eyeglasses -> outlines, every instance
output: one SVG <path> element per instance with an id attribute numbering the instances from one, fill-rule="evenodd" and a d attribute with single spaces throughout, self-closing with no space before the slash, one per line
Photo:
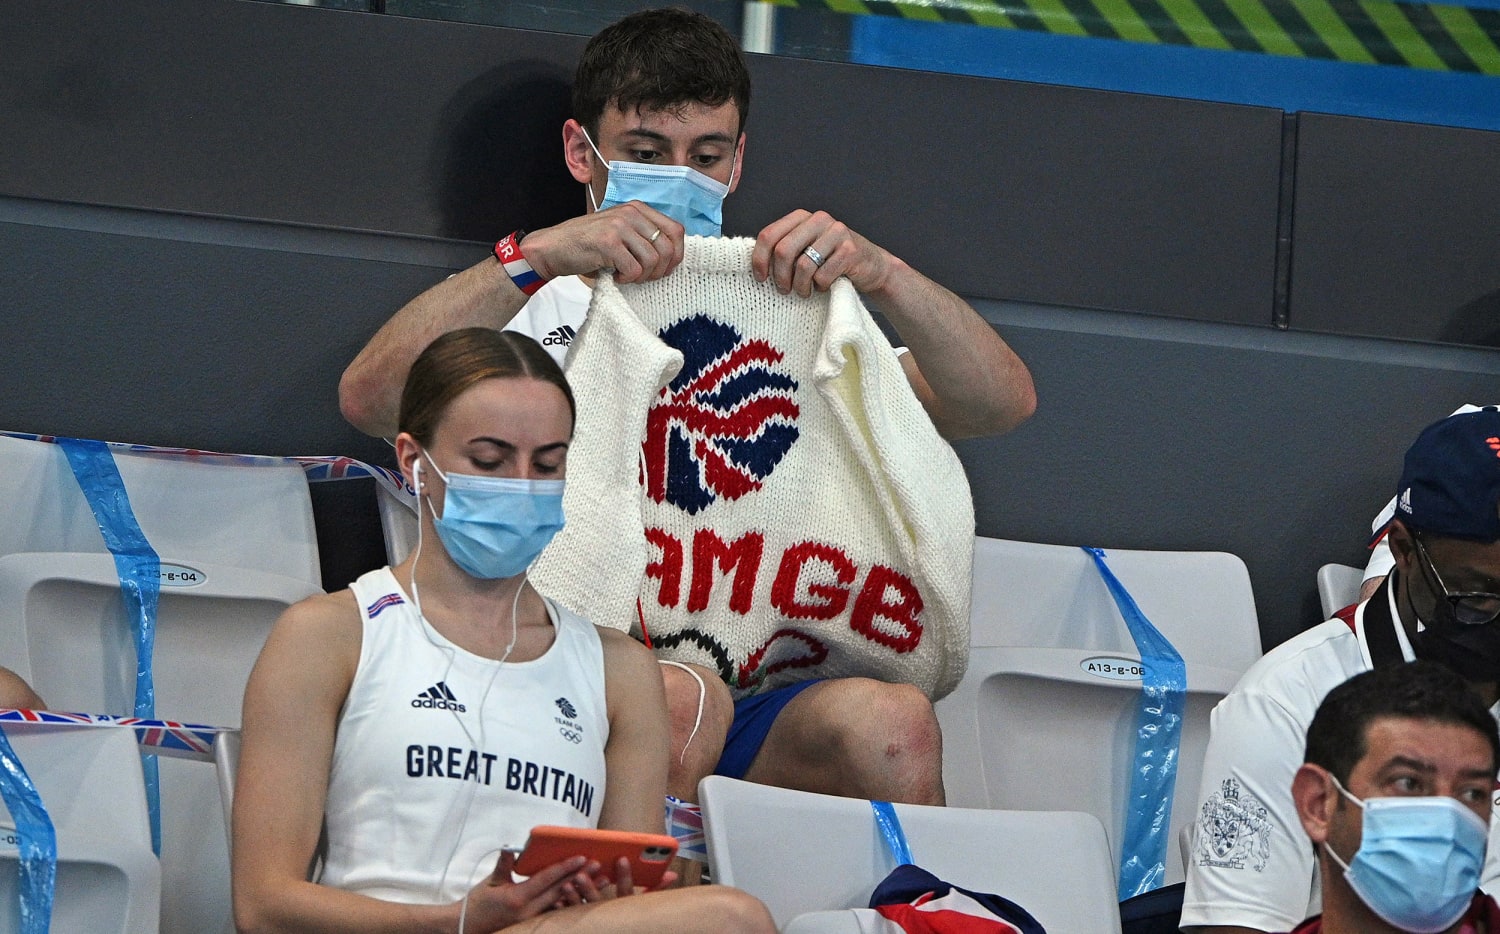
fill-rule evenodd
<path id="1" fill-rule="evenodd" d="M 1425 573 L 1430 575 L 1429 581 L 1451 606 L 1454 618 L 1462 625 L 1485 625 L 1500 617 L 1500 594 L 1484 592 L 1450 592 L 1446 586 L 1418 536 L 1413 533 L 1412 538 Z"/>

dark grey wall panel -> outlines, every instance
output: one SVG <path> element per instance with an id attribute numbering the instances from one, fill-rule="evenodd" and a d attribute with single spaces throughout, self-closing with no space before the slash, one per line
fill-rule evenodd
<path id="1" fill-rule="evenodd" d="M 1258 325 L 1271 324 L 1282 114 L 1274 110 L 872 67 L 762 58 L 756 60 L 756 93 L 747 147 L 747 171 L 730 220 L 746 234 L 793 208 L 826 209 L 964 295 L 1125 310 Z"/>
<path id="2" fill-rule="evenodd" d="M 125 225 L 105 216 L 88 231 L 2 220 L 18 212 L 0 210 L 0 256 L 5 256 L 0 301 L 7 330 L 0 344 L 0 397 L 6 401 L 0 428 L 134 442 L 280 455 L 340 453 L 369 459 L 387 456 L 385 443 L 365 437 L 343 422 L 337 410 L 336 387 L 342 369 L 391 309 L 459 264 L 445 265 L 429 244 L 404 242 L 405 259 L 389 257 L 389 239 L 321 233 L 322 244 L 306 243 L 307 232 L 281 230 L 283 249 L 254 244 L 237 224 L 187 220 L 196 240 L 175 229 L 167 237 L 142 231 L 107 232 Z M 0 209 L 17 207 L 0 199 Z"/>
<path id="3" fill-rule="evenodd" d="M 960 443 L 958 447 L 971 477 L 980 534 L 1061 544 L 1231 551 L 1247 561 L 1267 648 L 1319 620 L 1314 573 L 1328 561 L 1363 566 L 1370 521 L 1393 495 L 1405 449 L 1423 427 L 1465 402 L 1490 402 L 1500 388 L 1500 352 L 1150 319 L 1138 316 L 983 305 L 981 309 L 1028 363 L 1035 377 L 1040 405 L 1033 419 L 1008 436 Z M 1213 607 L 1205 604 L 1204 624 L 1212 626 Z"/>
<path id="4" fill-rule="evenodd" d="M 5 127 L 5 145 L 0 147 L 0 194 L 493 241 L 494 231 L 550 224 L 580 209 L 581 195 L 562 165 L 560 127 L 567 114 L 572 69 L 583 40 L 574 37 L 234 0 L 10 0 L 0 34 L 0 126 Z"/>
<path id="5" fill-rule="evenodd" d="M 560 137 L 572 67 L 583 40 L 572 36 L 231 0 L 10 0 L 0 38 L 0 194 L 489 241 L 518 226 L 539 227 L 582 209 L 582 194 L 562 168 Z M 751 232 L 793 207 L 826 208 L 964 294 L 1262 324 L 1271 322 L 1280 121 L 1274 110 L 752 55 L 755 88 L 746 179 L 727 211 L 731 232 Z"/>
<path id="6" fill-rule="evenodd" d="M 1315 114 L 1299 115 L 1291 313 L 1292 328 L 1500 346 L 1500 224 L 1496 224 L 1496 205 L 1500 203 L 1500 133 Z"/>

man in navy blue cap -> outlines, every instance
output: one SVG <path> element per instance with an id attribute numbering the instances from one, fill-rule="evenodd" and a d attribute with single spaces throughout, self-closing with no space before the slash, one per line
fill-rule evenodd
<path id="1" fill-rule="evenodd" d="M 1396 567 L 1375 592 L 1345 617 L 1332 619 L 1276 647 L 1255 664 L 1213 712 L 1181 920 L 1184 931 L 1212 934 L 1287 931 L 1318 911 L 1322 902 L 1312 853 L 1291 797 L 1292 778 L 1302 763 L 1303 739 L 1315 711 L 1329 690 L 1360 672 L 1421 658 L 1442 664 L 1460 673 L 1493 713 L 1500 694 L 1500 479 L 1500 409 L 1491 407 L 1450 416 L 1424 430 L 1407 452 L 1388 533 Z M 1489 854 L 1480 887 L 1500 892 L 1500 836 L 1492 822 Z"/>
<path id="2" fill-rule="evenodd" d="M 1395 514 L 1386 533 L 1399 569 L 1396 589 L 1403 620 L 1419 657 L 1441 662 L 1487 690 L 1492 704 L 1500 675 L 1500 626 L 1490 625 L 1500 613 L 1500 498 L 1500 409 L 1489 407 L 1444 419 L 1425 430 L 1408 453 L 1397 497 Z M 1416 619 L 1424 625 L 1413 633 Z"/>
<path id="3" fill-rule="evenodd" d="M 1364 571 L 1357 602 L 1367 599 L 1395 565 L 1395 560 L 1386 538 L 1390 522 L 1395 515 L 1397 499 L 1394 495 L 1373 521 L 1371 536 L 1368 544 L 1370 555 Z M 1466 403 L 1461 405 L 1450 414 L 1454 415 L 1482 410 L 1480 406 Z"/>

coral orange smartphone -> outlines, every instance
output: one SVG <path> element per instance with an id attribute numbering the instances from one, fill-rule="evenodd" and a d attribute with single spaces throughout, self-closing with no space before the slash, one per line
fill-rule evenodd
<path id="1" fill-rule="evenodd" d="M 558 862 L 580 855 L 600 863 L 600 875 L 612 882 L 618 861 L 623 856 L 630 861 L 632 880 L 635 885 L 650 888 L 658 885 L 677 849 L 677 841 L 671 835 L 595 829 L 542 825 L 532 828 L 529 839 L 513 869 L 517 875 L 530 876 Z"/>

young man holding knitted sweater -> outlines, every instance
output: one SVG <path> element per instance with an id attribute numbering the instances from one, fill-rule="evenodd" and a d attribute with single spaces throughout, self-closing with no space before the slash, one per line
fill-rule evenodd
<path id="1" fill-rule="evenodd" d="M 687 234 L 718 235 L 720 203 L 743 176 L 750 81 L 734 38 L 711 19 L 679 9 L 633 13 L 593 38 L 582 55 L 573 90 L 574 117 L 562 126 L 569 173 L 585 188 L 584 215 L 546 229 L 514 234 L 497 244 L 495 256 L 437 284 L 400 309 L 347 368 L 340 385 L 340 407 L 351 424 L 372 435 L 393 435 L 397 400 L 411 362 L 432 339 L 453 329 L 476 325 L 524 330 L 561 358 L 587 312 L 593 275 L 608 268 L 617 284 L 657 281 L 682 264 Z M 719 769 L 755 781 L 821 792 L 907 802 L 942 803 L 941 739 L 929 699 L 918 688 L 863 677 L 833 678 L 759 694 L 737 710 L 718 672 L 699 666 L 662 667 L 674 721 L 671 793 L 691 802 L 699 778 Z M 843 276 L 890 322 L 906 345 L 898 364 L 937 429 L 947 438 L 1002 433 L 1028 418 L 1036 405 L 1031 376 L 1022 362 L 968 303 L 825 213 L 797 210 L 768 226 L 755 238 L 751 272 L 784 294 L 824 294 Z"/>

